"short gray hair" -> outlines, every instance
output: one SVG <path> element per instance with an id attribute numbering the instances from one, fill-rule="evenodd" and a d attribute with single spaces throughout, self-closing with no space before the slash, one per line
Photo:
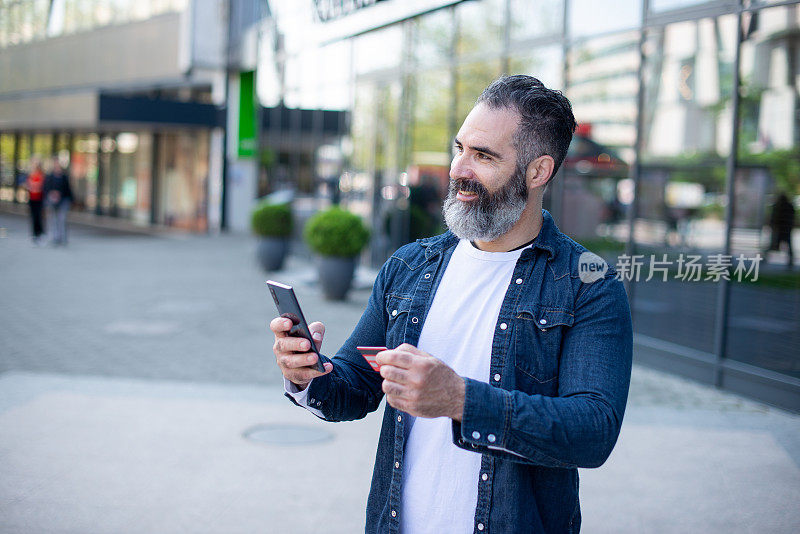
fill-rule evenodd
<path id="1" fill-rule="evenodd" d="M 501 76 L 489 85 L 478 98 L 476 104 L 484 103 L 491 108 L 511 109 L 517 112 L 520 118 L 514 144 L 517 151 L 517 172 L 525 172 L 530 162 L 543 155 L 550 155 L 555 163 L 553 171 L 554 176 L 565 158 L 576 127 L 576 123 L 569 100 L 559 91 L 546 88 L 542 82 L 531 76 L 523 75 Z"/>

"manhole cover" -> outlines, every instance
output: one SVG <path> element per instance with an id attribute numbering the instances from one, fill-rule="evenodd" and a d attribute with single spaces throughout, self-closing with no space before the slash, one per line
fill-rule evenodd
<path id="1" fill-rule="evenodd" d="M 282 445 L 308 444 L 328 441 L 333 439 L 333 434 L 327 431 L 318 428 L 298 425 L 278 424 L 265 424 L 252 427 L 244 432 L 244 437 L 254 442 Z"/>

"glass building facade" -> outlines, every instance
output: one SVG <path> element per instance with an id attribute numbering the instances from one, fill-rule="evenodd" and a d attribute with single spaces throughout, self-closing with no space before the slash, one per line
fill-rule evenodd
<path id="1" fill-rule="evenodd" d="M 271 3 L 283 47 L 264 72 L 284 72 L 283 84 L 261 84 L 261 101 L 283 100 L 290 106 L 348 111 L 348 134 L 338 143 L 344 167 L 339 184 L 343 203 L 372 221 L 374 232 L 372 263 L 379 264 L 396 245 L 441 229 L 438 209 L 447 184 L 452 139 L 482 89 L 500 74 L 531 74 L 570 97 L 579 126 L 565 164 L 548 189 L 544 202 L 562 230 L 622 270 L 633 307 L 636 359 L 800 411 L 800 262 L 789 268 L 789 247 L 772 239 L 780 233 L 774 214 L 781 194 L 800 210 L 800 5 L 796 2 L 657 0 L 479 0 L 454 3 L 313 46 L 301 29 L 313 20 L 311 3 Z M 399 1 L 389 0 L 360 11 L 386 9 Z M 800 243 L 798 229 L 790 236 L 795 251 Z"/>

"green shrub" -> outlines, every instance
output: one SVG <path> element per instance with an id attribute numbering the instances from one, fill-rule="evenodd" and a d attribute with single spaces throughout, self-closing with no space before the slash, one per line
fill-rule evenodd
<path id="1" fill-rule="evenodd" d="M 315 252 L 323 256 L 352 257 L 356 256 L 362 251 L 369 241 L 370 232 L 359 216 L 335 206 L 327 210 L 319 212 L 310 218 L 304 229 L 304 237 L 310 248 Z"/>
<path id="2" fill-rule="evenodd" d="M 286 237 L 292 234 L 293 221 L 290 204 L 275 204 L 267 202 L 262 202 L 256 206 L 251 215 L 251 225 L 253 232 L 257 235 L 267 237 Z"/>

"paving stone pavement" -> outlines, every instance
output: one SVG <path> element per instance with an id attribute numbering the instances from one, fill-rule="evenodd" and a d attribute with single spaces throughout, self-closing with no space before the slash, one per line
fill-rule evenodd
<path id="1" fill-rule="evenodd" d="M 332 352 L 344 341 L 363 310 L 373 273 L 364 269 L 347 303 L 324 302 L 313 282 L 313 265 L 294 257 L 281 273 L 264 274 L 254 262 L 255 241 L 249 236 L 143 236 L 75 226 L 67 248 L 33 247 L 26 218 L 0 214 L 0 532 L 313 532 L 356 532 L 363 529 L 364 508 L 382 410 L 360 422 L 330 425 L 285 402 L 266 324 L 275 312 L 264 283 L 268 276 L 294 285 L 308 318 L 328 325 L 324 352 Z M 635 364 L 626 419 L 617 447 L 601 469 L 581 470 L 581 497 L 585 532 L 800 532 L 800 416 Z M 254 443 L 242 437 L 246 430 L 262 423 L 295 425 L 332 434 L 327 442 L 297 446 Z M 311 495 L 310 487 L 319 488 L 321 496 Z"/>
<path id="2" fill-rule="evenodd" d="M 274 313 L 274 306 L 264 283 L 268 276 L 255 265 L 255 240 L 248 236 L 175 236 L 153 237 L 106 232 L 74 227 L 68 248 L 34 247 L 28 238 L 27 220 L 0 214 L 0 226 L 6 227 L 6 237 L 0 240 L 0 298 L 6 311 L 0 336 L 0 371 L 17 370 L 144 378 L 276 385 L 280 380 L 271 351 L 271 339 L 266 325 Z M 315 288 L 306 282 L 314 277 L 311 264 L 293 258 L 283 272 L 272 275 L 296 286 L 297 294 L 310 320 L 323 320 L 329 327 L 324 347 L 330 351 L 342 343 L 359 317 L 369 290 L 354 290 L 349 301 L 333 306 L 323 301 Z"/>

